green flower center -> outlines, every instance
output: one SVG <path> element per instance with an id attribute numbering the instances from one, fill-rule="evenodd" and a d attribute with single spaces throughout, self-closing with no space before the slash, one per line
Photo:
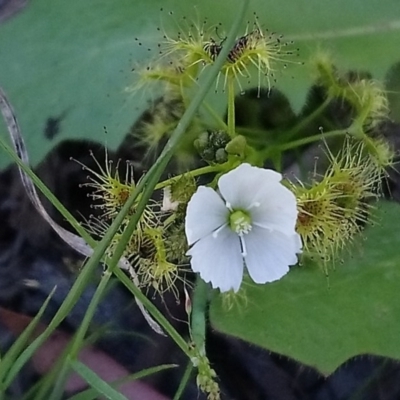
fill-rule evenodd
<path id="1" fill-rule="evenodd" d="M 230 213 L 229 218 L 229 225 L 231 229 L 239 235 L 241 235 L 246 234 L 250 232 L 252 228 L 252 223 L 251 225 L 252 220 L 250 215 L 245 211 L 241 210 L 235 210 Z"/>

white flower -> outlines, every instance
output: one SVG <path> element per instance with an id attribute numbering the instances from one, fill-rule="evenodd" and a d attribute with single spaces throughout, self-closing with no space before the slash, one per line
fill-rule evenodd
<path id="1" fill-rule="evenodd" d="M 204 281 L 210 282 L 214 288 L 218 288 L 223 292 L 231 290 L 238 291 L 242 281 L 244 265 L 255 283 L 271 282 L 279 279 L 289 271 L 289 265 L 297 264 L 297 254 L 301 252 L 301 238 L 295 231 L 297 216 L 296 200 L 294 194 L 280 183 L 282 176 L 277 172 L 252 166 L 248 164 L 243 164 L 221 177 L 218 182 L 219 193 L 206 186 L 200 186 L 192 197 L 188 204 L 185 226 L 186 235 L 190 248 L 187 254 L 191 256 L 191 264 L 193 271 L 198 272 Z"/>

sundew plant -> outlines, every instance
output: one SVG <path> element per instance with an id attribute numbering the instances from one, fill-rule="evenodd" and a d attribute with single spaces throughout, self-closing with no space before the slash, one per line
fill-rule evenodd
<path id="1" fill-rule="evenodd" d="M 88 190 L 95 214 L 82 225 L 61 205 L 29 168 L 28 152 L 15 113 L 5 92 L 1 91 L 0 106 L 15 151 L 2 140 L 0 145 L 18 164 L 24 187 L 35 208 L 65 242 L 87 258 L 73 288 L 49 326 L 19 357 L 25 362 L 68 314 L 92 274 L 102 265 L 101 279 L 82 323 L 72 342 L 60 368 L 60 376 L 66 377 L 70 369 L 83 374 L 76 361 L 95 309 L 114 276 L 128 288 L 150 327 L 161 336 L 168 335 L 188 358 L 188 368 L 173 399 L 179 399 L 190 376 L 194 376 L 199 390 L 210 400 L 221 399 L 220 379 L 207 354 L 207 326 L 313 366 L 327 375 L 349 358 L 365 352 L 399 359 L 400 351 L 383 333 L 381 342 L 370 340 L 369 335 L 380 335 L 395 316 L 391 304 L 382 306 L 387 297 L 374 299 L 363 292 L 364 288 L 374 293 L 387 290 L 382 276 L 399 278 L 400 256 L 369 252 L 384 236 L 391 243 L 390 216 L 398 218 L 399 208 L 391 208 L 383 198 L 390 195 L 391 182 L 396 174 L 397 149 L 387 133 L 389 124 L 394 124 L 388 89 L 368 72 L 343 68 L 335 59 L 335 52 L 320 46 L 304 56 L 295 41 L 270 29 L 263 13 L 249 12 L 249 1 L 242 1 L 231 24 L 213 23 L 196 11 L 186 17 L 161 15 L 163 20 L 172 20 L 173 29 L 158 27 L 159 40 L 148 58 L 132 60 L 132 84 L 120 89 L 129 98 L 151 92 L 153 97 L 149 108 L 124 139 L 120 161 L 98 159 L 92 154 L 96 169 L 75 160 L 90 177 L 82 188 Z M 312 85 L 306 103 L 300 112 L 294 111 L 280 88 L 280 77 L 289 76 L 295 81 L 297 71 L 309 75 Z M 186 336 L 179 333 L 170 322 L 171 315 L 155 306 L 171 295 L 185 309 Z M 42 205 L 37 188 L 45 194 L 71 225 L 70 231 L 58 225 Z M 112 399 L 117 391 L 104 381 L 88 379 L 89 383 L 101 393 L 108 392 Z M 7 373 L 0 373 L 4 391 L 11 380 Z M 144 46 L 145 38 L 132 38 L 132 46 Z M 377 304 L 388 311 L 382 314 L 371 309 Z M 137 150 L 141 151 L 141 158 L 129 159 Z M 354 313 L 342 310 L 354 303 Z M 370 324 L 364 324 L 366 314 L 371 316 Z M 372 279 L 379 283 L 371 290 Z M 358 308 L 364 310 L 356 318 Z"/>

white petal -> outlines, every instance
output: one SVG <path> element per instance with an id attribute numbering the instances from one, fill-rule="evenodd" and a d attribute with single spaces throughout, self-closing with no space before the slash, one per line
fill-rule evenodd
<path id="1" fill-rule="evenodd" d="M 210 234 L 223 225 L 228 222 L 229 211 L 220 196 L 212 189 L 201 185 L 194 194 L 188 204 L 185 225 L 185 231 L 189 246 L 202 238 Z"/>
<path id="2" fill-rule="evenodd" d="M 221 177 L 218 183 L 220 192 L 225 201 L 229 203 L 234 208 L 240 208 L 250 211 L 253 222 L 257 225 L 272 230 L 277 230 L 288 235 L 293 235 L 297 218 L 297 206 L 296 199 L 293 193 L 279 182 L 282 178 L 282 175 L 274 171 L 251 166 L 248 164 L 243 164 Z"/>
<path id="3" fill-rule="evenodd" d="M 301 237 L 298 233 L 295 233 L 294 237 L 293 238 L 294 244 L 295 250 L 296 248 L 295 252 L 298 254 L 302 253 L 302 246 L 303 248 Z"/>
<path id="4" fill-rule="evenodd" d="M 213 288 L 218 288 L 223 292 L 231 290 L 238 291 L 243 278 L 243 266 L 244 266 L 239 237 L 227 227 L 218 232 L 216 237 L 212 234 L 205 237 L 196 242 L 186 254 L 191 256 L 191 265 L 194 272 L 199 272 L 202 279 L 207 282 L 211 282 Z"/>
<path id="5" fill-rule="evenodd" d="M 300 249 L 297 234 L 289 236 L 276 231 L 272 231 L 254 226 L 251 232 L 244 236 L 247 252 L 245 259 L 246 266 L 251 277 L 256 283 L 262 283 L 271 282 L 279 279 L 289 271 L 289 265 L 293 265 L 297 263 L 297 254 Z"/>
<path id="6" fill-rule="evenodd" d="M 244 163 L 221 177 L 218 182 L 218 186 L 221 194 L 225 201 L 232 205 L 233 208 L 237 208 L 248 209 L 249 206 L 264 199 L 267 193 L 267 197 L 275 195 L 270 188 L 271 184 L 274 189 L 282 178 L 281 174 L 274 171 L 252 166 L 246 163 Z"/>
<path id="7" fill-rule="evenodd" d="M 298 212 L 296 199 L 293 193 L 288 189 L 279 183 L 271 183 L 259 191 L 258 206 L 253 207 L 249 210 L 252 218 L 253 224 L 268 229 L 275 229 L 288 235 L 293 235 L 295 232 L 295 228 Z"/>

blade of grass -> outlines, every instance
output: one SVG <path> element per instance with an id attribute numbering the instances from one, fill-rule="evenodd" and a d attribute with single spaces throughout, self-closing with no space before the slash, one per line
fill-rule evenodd
<path id="1" fill-rule="evenodd" d="M 120 393 L 109 384 L 105 381 L 100 378 L 97 374 L 90 369 L 84 364 L 77 360 L 71 360 L 70 364 L 73 370 L 79 374 L 89 385 L 97 391 L 97 393 L 111 400 L 128 400 L 125 396 Z M 54 398 L 53 396 L 49 398 Z"/>
<path id="2" fill-rule="evenodd" d="M 181 380 L 178 388 L 174 396 L 173 400 L 179 400 L 182 395 L 187 384 L 191 376 L 193 369 L 193 363 L 190 361 L 189 361 Z"/>
<path id="3" fill-rule="evenodd" d="M 60 213 L 71 225 L 78 234 L 89 244 L 93 247 L 96 245 L 96 242 L 76 219 L 64 206 L 54 195 L 33 171 L 22 161 L 11 147 L 0 137 L 0 146 L 19 167 L 21 169 L 25 172 L 34 183 L 35 185 L 44 195 L 51 203 Z"/>
<path id="4" fill-rule="evenodd" d="M 33 400 L 52 399 L 62 399 L 63 395 L 56 397 L 51 397 L 50 394 L 58 380 L 58 378 L 60 371 L 63 367 L 65 358 L 69 357 L 68 356 L 71 345 L 72 344 L 68 343 L 62 352 L 54 362 L 50 370 L 42 377 L 42 381 L 35 392 L 35 396 L 28 398 Z"/>
<path id="5" fill-rule="evenodd" d="M 149 368 L 129 375 L 121 379 L 119 379 L 108 384 L 112 387 L 116 387 L 122 384 L 143 378 L 151 375 L 161 371 L 177 367 L 177 365 L 173 364 L 167 364 Z M 89 388 L 69 398 L 68 400 L 92 400 L 96 399 L 98 394 L 97 390 L 93 389 L 94 388 Z"/>
<path id="6" fill-rule="evenodd" d="M 56 288 L 54 288 L 50 293 L 44 302 L 36 315 L 29 324 L 19 336 L 1 360 L 0 379 L 1 391 L 5 391 L 12 382 L 26 361 L 23 359 L 18 359 L 18 357 L 26 346 L 26 344 L 32 337 L 34 331 L 40 321 L 40 319 L 48 305 L 49 302 L 54 293 Z"/>
<path id="7" fill-rule="evenodd" d="M 65 358 L 62 366 L 59 372 L 53 389 L 50 398 L 61 398 L 71 365 L 73 365 L 74 360 L 78 358 L 78 354 L 84 343 L 86 333 L 89 328 L 92 319 L 98 305 L 102 298 L 112 275 L 109 271 L 105 271 L 85 313 L 84 317 L 80 325 L 68 347 L 68 354 Z"/>

